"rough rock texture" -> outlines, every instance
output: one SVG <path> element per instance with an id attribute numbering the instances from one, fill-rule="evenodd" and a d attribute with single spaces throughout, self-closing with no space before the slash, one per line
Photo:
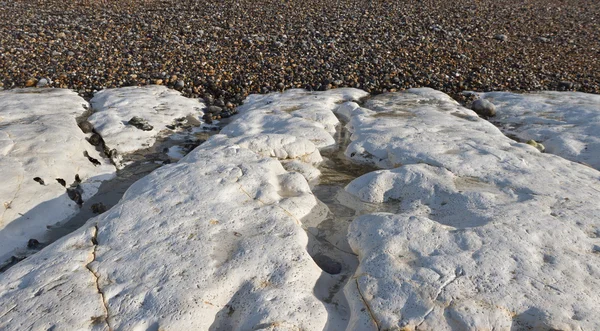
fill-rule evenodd
<path id="1" fill-rule="evenodd" d="M 131 186 L 119 204 L 87 224 L 84 229 L 62 239 L 45 249 L 44 253 L 57 259 L 64 254 L 80 254 L 83 246 L 87 255 L 78 257 L 83 263 L 74 263 L 70 273 L 64 273 L 65 264 L 42 260 L 45 255 L 38 255 L 17 265 L 6 272 L 0 282 L 6 290 L 0 292 L 0 325 L 17 325 L 24 329 L 35 328 L 42 319 L 46 328 L 54 326 L 58 329 L 91 329 L 107 327 L 117 330 L 175 329 L 217 330 L 250 329 L 313 330 L 322 329 L 327 321 L 327 313 L 323 304 L 314 297 L 313 289 L 321 271 L 306 252 L 307 237 L 299 221 L 318 204 L 304 178 L 299 174 L 286 172 L 277 160 L 264 157 L 232 143 L 208 148 L 199 147 L 176 164 L 163 167 Z M 91 307 L 89 312 L 67 318 L 61 315 L 73 313 L 69 307 Z M 47 283 L 49 279 L 59 280 L 65 285 L 54 288 Z M 30 269 L 40 270 L 28 276 L 26 283 L 19 279 Z M 29 310 L 36 305 L 51 306 L 52 310 Z M 98 234 L 90 241 L 89 234 L 96 226 Z M 99 302 L 106 308 L 104 315 L 98 306 Z M 25 293 L 37 293 L 35 299 Z M 23 306 L 24 301 L 31 302 L 31 306 Z"/>
<path id="2" fill-rule="evenodd" d="M 368 202 L 398 201 L 401 213 L 393 214 L 373 214 L 360 217 L 350 225 L 349 244 L 359 256 L 360 264 L 353 281 L 346 285 L 347 296 L 362 300 L 353 304 L 353 325 L 355 329 L 397 328 L 432 330 L 532 329 L 589 330 L 600 328 L 596 312 L 600 299 L 600 292 L 593 290 L 600 285 L 600 256 L 597 251 L 600 228 L 598 197 L 600 190 L 600 172 L 555 156 L 541 153 L 530 146 L 512 141 L 487 121 L 482 120 L 438 92 L 420 89 L 374 97 L 364 106 L 376 112 L 369 115 L 359 114 L 352 119 L 353 142 L 347 150 L 358 160 L 391 169 L 369 173 L 356 179 L 347 186 L 347 191 Z M 386 111 L 407 112 L 394 117 L 376 115 Z"/>
<path id="3" fill-rule="evenodd" d="M 348 89 L 318 93 L 297 90 L 249 98 L 221 135 L 214 136 L 175 164 L 164 166 L 131 186 L 119 204 L 92 220 L 81 229 L 45 248 L 42 252 L 12 267 L 0 277 L 0 329 L 237 330 L 267 329 L 288 330 L 350 330 L 416 329 L 421 330 L 599 330 L 597 308 L 600 304 L 600 208 L 596 202 L 600 192 L 600 172 L 507 138 L 495 127 L 439 91 L 420 89 L 375 96 L 362 106 L 354 102 L 365 95 L 363 91 Z M 344 254 L 359 265 L 353 277 L 348 277 L 348 261 L 313 248 L 306 233 L 317 238 L 319 224 L 339 220 L 313 196 L 306 179 L 317 179 L 321 152 L 334 143 L 332 130 L 337 124 L 334 113 L 345 121 L 352 136 L 345 155 L 352 160 L 384 168 L 355 178 L 338 197 L 364 205 L 366 214 L 355 219 L 348 228 L 348 243 L 357 256 Z M 343 244 L 348 217 L 354 209 L 343 207 L 343 224 L 326 224 L 330 243 Z M 337 293 L 331 286 L 343 287 L 344 300 L 330 301 Z"/>
<path id="4" fill-rule="evenodd" d="M 69 198 L 66 189 L 72 185 L 76 185 L 75 176 L 79 175 L 82 181 L 77 192 L 84 201 L 94 195 L 101 182 L 114 177 L 115 169 L 108 160 L 103 159 L 91 144 L 86 141 L 86 136 L 77 125 L 76 118 L 86 111 L 87 102 L 72 91 L 59 89 L 17 89 L 0 92 L 0 170 L 2 182 L 0 188 L 0 263 L 6 260 L 16 248 L 25 247 L 30 238 L 40 239 L 48 226 L 68 219 L 80 209 L 77 203 Z M 102 164 L 94 165 L 86 155 Z"/>
<path id="5" fill-rule="evenodd" d="M 316 179 L 320 175 L 320 171 L 316 167 L 323 159 L 315 145 L 307 139 L 289 135 L 281 134 L 265 134 L 263 135 L 246 135 L 233 138 L 228 138 L 224 135 L 216 135 L 211 137 L 205 144 L 207 148 L 211 146 L 221 144 L 225 141 L 249 149 L 258 154 L 264 156 L 278 158 L 286 170 L 300 173 L 309 181 Z"/>
<path id="6" fill-rule="evenodd" d="M 524 142 L 531 140 L 542 143 L 548 153 L 552 153 L 573 161 L 587 164 L 600 170 L 600 95 L 572 92 L 541 92 L 522 94 L 518 94 L 506 92 L 490 92 L 479 94 L 483 98 L 492 101 L 498 107 L 497 116 L 492 120 L 505 134 L 513 136 Z"/>
<path id="7" fill-rule="evenodd" d="M 108 149 L 116 149 L 120 154 L 130 153 L 140 149 L 150 147 L 160 135 L 162 130 L 166 130 L 168 125 L 174 124 L 175 119 L 193 116 L 198 122 L 202 118 L 205 105 L 197 100 L 183 97 L 180 93 L 162 86 L 148 86 L 144 87 L 129 87 L 103 90 L 95 94 L 91 101 L 91 105 L 95 111 L 88 119 L 103 138 Z M 130 120 L 135 117 L 139 117 L 149 124 L 145 129 L 138 128 L 134 125 L 129 125 Z"/>
<path id="8" fill-rule="evenodd" d="M 272 134 L 287 134 L 308 139 L 318 148 L 333 146 L 335 142 L 333 135 L 335 131 L 335 127 L 339 122 L 333 112 L 341 102 L 357 100 L 368 95 L 368 93 L 357 89 L 345 88 L 322 92 L 310 92 L 298 89 L 289 90 L 282 93 L 273 93 L 265 95 L 251 95 L 244 101 L 244 105 L 238 107 L 238 111 L 241 115 L 232 123 L 225 127 L 221 132 L 231 137 L 243 135 Z"/>

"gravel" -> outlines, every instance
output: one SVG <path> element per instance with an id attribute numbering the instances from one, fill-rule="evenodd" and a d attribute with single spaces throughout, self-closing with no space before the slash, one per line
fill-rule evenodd
<path id="1" fill-rule="evenodd" d="M 593 0 L 505 0 L 359 1 L 299 0 L 295 1 L 267 0 L 207 1 L 169 0 L 159 1 L 143 0 L 101 1 L 15 0 L 0 2 L 0 84 L 7 88 L 30 86 L 47 77 L 47 86 L 73 88 L 88 98 L 94 90 L 111 87 L 152 84 L 162 84 L 179 89 L 187 96 L 211 100 L 221 107 L 228 102 L 238 104 L 248 93 L 263 93 L 297 87 L 318 90 L 347 86 L 358 87 L 374 93 L 426 86 L 441 90 L 462 101 L 463 90 L 577 90 L 600 94 L 600 28 L 599 24 L 600 2 Z"/>

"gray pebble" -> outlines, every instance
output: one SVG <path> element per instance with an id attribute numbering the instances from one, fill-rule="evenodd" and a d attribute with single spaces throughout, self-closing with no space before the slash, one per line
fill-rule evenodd
<path id="1" fill-rule="evenodd" d="M 498 34 L 494 36 L 494 39 L 501 41 L 503 41 L 503 42 L 508 40 L 508 39 L 507 35 L 503 34 Z"/>
<path id="2" fill-rule="evenodd" d="M 221 113 L 222 109 L 221 107 L 217 106 L 209 106 L 207 110 L 207 112 L 213 114 L 217 114 Z"/>
<path id="3" fill-rule="evenodd" d="M 487 100 L 483 99 L 476 99 L 472 104 L 471 109 L 481 116 L 488 117 L 492 117 L 496 115 L 496 111 L 495 107 L 492 103 Z"/>
<path id="4" fill-rule="evenodd" d="M 46 78 L 43 78 L 39 80 L 36 86 L 39 87 L 43 87 L 47 86 L 49 82 Z"/>
<path id="5" fill-rule="evenodd" d="M 78 125 L 82 131 L 82 132 L 86 133 L 90 133 L 92 132 L 94 128 L 92 124 L 88 121 L 84 121 L 79 123 L 78 124 Z"/>

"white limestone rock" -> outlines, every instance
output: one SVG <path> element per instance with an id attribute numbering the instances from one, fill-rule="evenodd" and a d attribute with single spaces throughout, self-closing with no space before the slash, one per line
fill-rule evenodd
<path id="1" fill-rule="evenodd" d="M 343 102 L 357 100 L 368 95 L 366 91 L 350 88 L 344 88 L 321 92 L 310 92 L 298 89 L 293 89 L 280 93 L 272 93 L 265 95 L 251 95 L 246 98 L 243 105 L 237 108 L 240 115 L 233 122 L 222 129 L 221 133 L 231 137 L 243 135 L 272 134 L 286 134 L 308 139 L 318 148 L 336 145 L 334 139 L 335 127 L 339 122 L 333 111 Z"/>
<path id="2" fill-rule="evenodd" d="M 287 172 L 277 160 L 259 155 L 245 148 L 224 141 L 223 145 L 200 146 L 176 164 L 164 166 L 130 187 L 119 204 L 89 222 L 84 229 L 61 239 L 34 258 L 23 261 L 7 271 L 0 280 L 0 288 L 12 287 L 10 292 L 3 291 L 0 300 L 0 325 L 18 325 L 25 329 L 33 328 L 40 319 L 48 320 L 47 328 L 54 327 L 58 330 L 109 328 L 116 330 L 247 330 L 251 329 L 314 330 L 323 329 L 327 321 L 327 310 L 313 292 L 321 271 L 306 251 L 308 238 L 300 222 L 318 203 L 301 174 Z M 64 265 L 38 259 L 45 256 L 57 257 L 75 248 L 67 243 L 77 242 L 90 243 L 89 228 L 98 227 L 93 262 L 73 264 L 71 273 L 63 274 Z M 96 275 L 107 313 L 100 319 L 96 318 L 98 298 L 92 275 Z M 34 274 L 32 280 L 18 286 L 20 277 L 35 266 L 45 274 Z M 59 315 L 71 314 L 70 307 L 91 307 L 89 312 L 69 319 Z M 35 310 L 23 305 L 24 301 L 35 301 L 37 305 L 54 307 L 51 311 Z M 63 287 L 41 286 L 58 277 Z M 88 273 L 86 286 L 81 282 L 84 271 Z M 75 294 L 60 298 L 56 291 Z M 87 252 L 91 252 L 90 246 L 82 244 Z M 28 293 L 38 293 L 34 300 Z"/>
<path id="3" fill-rule="evenodd" d="M 108 160 L 101 157 L 94 147 L 86 141 L 86 136 L 77 125 L 76 118 L 86 112 L 87 102 L 72 91 L 61 89 L 15 89 L 0 92 L 0 170 L 2 182 L 0 186 L 0 254 L 0 263 L 4 262 L 18 249 L 24 248 L 30 238 L 40 239 L 50 225 L 65 221 L 77 213 L 80 207 L 68 197 L 65 186 L 61 185 L 57 179 L 64 180 L 67 187 L 76 182 L 74 177 L 78 174 L 82 181 L 80 185 L 82 198 L 86 200 L 96 193 L 101 182 L 114 177 L 116 169 Z M 85 154 L 99 161 L 101 165 L 93 165 Z"/>
<path id="4" fill-rule="evenodd" d="M 101 90 L 95 94 L 91 101 L 91 105 L 95 111 L 89 118 L 95 129 L 103 138 L 108 149 L 115 149 L 121 154 L 131 153 L 152 146 L 158 138 L 168 130 L 167 125 L 173 125 L 176 118 L 184 118 L 190 116 L 199 121 L 204 114 L 205 105 L 196 99 L 192 99 L 182 96 L 180 92 L 170 89 L 164 86 L 150 85 L 142 87 L 127 87 Z M 146 131 L 127 123 L 136 115 L 150 124 L 153 129 Z"/>
<path id="5" fill-rule="evenodd" d="M 358 160 L 393 169 L 376 171 L 357 178 L 345 189 L 365 202 L 383 202 L 398 201 L 400 211 L 396 214 L 374 214 L 362 216 L 351 223 L 348 242 L 361 261 L 354 280 L 347 284 L 345 290 L 353 310 L 353 317 L 348 329 L 388 329 L 399 328 L 423 330 L 542 329 L 579 330 L 600 328 L 596 312 L 600 299 L 600 254 L 595 251 L 600 235 L 600 206 L 596 203 L 600 189 L 600 172 L 549 154 L 541 154 L 528 145 L 517 143 L 504 136 L 491 123 L 481 120 L 439 92 L 425 89 L 376 96 L 364 106 L 378 113 L 373 115 L 357 115 L 352 118 L 353 142 L 348 150 L 368 152 L 378 158 L 359 156 Z M 380 120 L 376 114 L 391 111 L 412 112 Z"/>
<path id="6" fill-rule="evenodd" d="M 0 278 L 0 330 L 46 330 L 54 328 L 58 330 L 107 330 L 105 319 L 106 313 L 102 296 L 97 289 L 96 277 L 87 267 L 94 258 L 94 247 L 92 240 L 95 236 L 95 226 L 86 226 L 71 235 L 39 252 L 5 272 Z"/>
<path id="7" fill-rule="evenodd" d="M 498 92 L 480 93 L 481 97 L 494 103 L 498 107 L 497 115 L 493 122 L 500 127 L 505 134 L 515 136 L 523 142 L 531 140 L 542 143 L 548 153 L 552 153 L 573 161 L 586 164 L 600 170 L 600 95 L 576 92 L 557 92 L 546 91 L 524 94 L 520 94 L 505 92 Z"/>

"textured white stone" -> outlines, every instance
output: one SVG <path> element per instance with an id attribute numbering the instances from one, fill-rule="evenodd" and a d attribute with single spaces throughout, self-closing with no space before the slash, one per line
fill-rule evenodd
<path id="1" fill-rule="evenodd" d="M 600 328 L 597 310 L 600 300 L 600 255 L 597 251 L 600 234 L 600 206 L 597 202 L 600 191 L 600 172 L 549 154 L 541 154 L 530 146 L 514 142 L 500 133 L 492 124 L 478 118 L 439 92 L 425 89 L 376 96 L 364 106 L 378 113 L 369 115 L 357 115 L 352 118 L 353 142 L 347 154 L 363 152 L 354 159 L 384 167 L 397 168 L 369 173 L 356 179 L 345 190 L 367 202 L 398 202 L 400 212 L 396 214 L 373 214 L 360 217 L 349 226 L 349 242 L 361 261 L 354 281 L 347 284 L 345 290 L 349 298 L 354 298 L 351 329 L 390 329 L 397 328 L 431 330 L 497 330 L 528 329 L 592 330 Z M 398 116 L 378 117 L 379 112 L 407 112 Z"/>
<path id="2" fill-rule="evenodd" d="M 75 182 L 75 175 L 79 175 L 82 180 L 81 187 L 83 191 L 82 198 L 86 200 L 96 193 L 101 182 L 113 177 L 116 170 L 109 160 L 103 159 L 91 144 L 86 141 L 86 136 L 77 125 L 76 118 L 86 112 L 87 102 L 72 91 L 61 89 L 35 89 L 17 89 L 0 92 L 0 177 L 2 181 L 0 188 L 0 263 L 5 261 L 16 249 L 25 247 L 30 238 L 40 239 L 47 230 L 46 226 L 67 220 L 79 210 L 78 205 L 67 196 L 65 187 L 58 183 L 56 178 L 64 179 L 68 186 Z M 84 154 L 85 152 L 102 163 L 98 166 L 93 165 Z M 44 185 L 34 181 L 35 177 L 42 178 Z"/>
<path id="3" fill-rule="evenodd" d="M 293 89 L 280 93 L 273 93 L 265 95 L 251 95 L 245 100 L 243 105 L 237 108 L 240 114 L 235 121 L 222 129 L 221 133 L 231 137 L 235 136 L 265 134 L 273 133 L 278 134 L 286 134 L 308 139 L 319 148 L 335 145 L 334 135 L 335 127 L 339 122 L 333 111 L 343 102 L 357 100 L 368 95 L 366 91 L 348 88 L 319 92 L 310 92 L 298 89 Z"/>
<path id="4" fill-rule="evenodd" d="M 546 148 L 546 152 L 555 154 L 570 160 L 590 165 L 596 169 L 600 169 L 600 95 L 575 92 L 554 92 L 547 91 L 523 94 L 518 94 L 506 92 L 492 92 L 479 94 L 481 97 L 494 103 L 497 107 L 497 115 L 492 121 L 502 129 L 505 134 L 515 136 L 523 141 L 534 140 L 543 144 Z"/>
<path id="5" fill-rule="evenodd" d="M 102 90 L 96 93 L 90 102 L 95 112 L 89 118 L 95 129 L 103 138 L 107 147 L 111 149 L 115 149 L 122 155 L 152 146 L 158 137 L 165 134 L 166 126 L 174 124 L 175 119 L 191 116 L 200 121 L 204 113 L 205 105 L 197 100 L 184 97 L 178 92 L 164 86 L 151 85 L 142 87 L 128 87 Z M 135 116 L 141 117 L 154 127 L 151 131 L 145 131 L 128 124 L 129 120 Z"/>
<path id="6" fill-rule="evenodd" d="M 43 320 L 46 328 L 55 327 L 60 330 L 89 329 L 108 327 L 115 330 L 145 330 L 149 329 L 186 330 L 247 330 L 251 329 L 312 330 L 322 329 L 327 321 L 327 312 L 323 303 L 316 299 L 313 290 L 321 272 L 306 251 L 307 236 L 299 221 L 318 205 L 306 181 L 300 174 L 287 172 L 276 159 L 264 157 L 238 145 L 226 143 L 222 145 L 201 146 L 177 163 L 163 167 L 131 186 L 119 204 L 91 221 L 81 230 L 62 239 L 43 250 L 43 254 L 22 262 L 7 271 L 0 279 L 1 288 L 12 288 L 0 292 L 0 325 L 18 326 L 22 329 L 34 328 Z M 54 262 L 66 253 L 76 255 L 80 263 L 73 263 L 71 273 L 64 273 L 65 264 Z M 107 307 L 107 319 L 89 317 L 98 315 L 97 302 L 102 302 Z M 90 246 L 89 230 L 98 227 L 95 248 Z M 80 315 L 69 307 L 90 307 L 90 311 Z M 63 286 L 57 288 L 47 285 L 49 279 L 59 279 Z M 19 279 L 30 270 L 37 270 L 22 284 Z M 101 301 L 94 285 L 94 274 L 98 279 L 98 287 L 103 294 Z M 87 266 L 93 248 L 96 257 Z M 53 307 L 50 311 L 32 309 L 39 307 Z M 60 298 L 57 290 L 69 295 Z M 48 255 L 55 260 L 42 261 Z M 64 257 L 70 263 L 76 258 Z M 38 293 L 34 300 L 29 293 Z"/>

